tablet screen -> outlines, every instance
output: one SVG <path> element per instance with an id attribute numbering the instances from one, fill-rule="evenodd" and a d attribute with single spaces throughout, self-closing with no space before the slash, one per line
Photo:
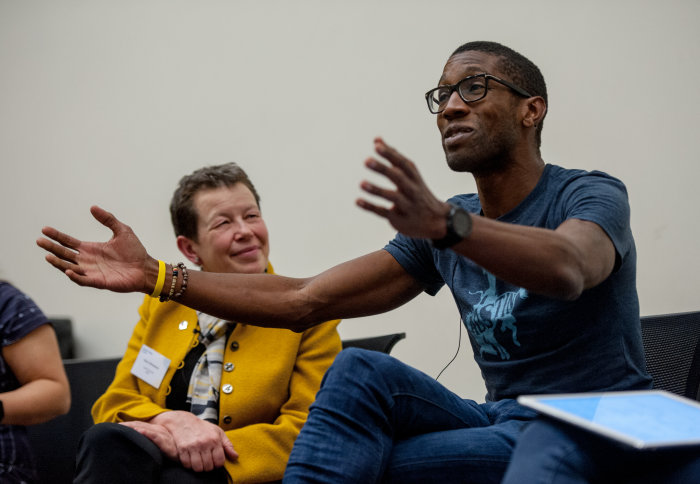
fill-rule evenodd
<path id="1" fill-rule="evenodd" d="M 648 448 L 668 446 L 700 444 L 700 403 L 663 391 L 651 390 L 648 391 L 591 393 L 552 395 L 538 395 L 522 396 L 517 399 L 520 403 L 547 415 L 560 419 L 639 448 Z"/>

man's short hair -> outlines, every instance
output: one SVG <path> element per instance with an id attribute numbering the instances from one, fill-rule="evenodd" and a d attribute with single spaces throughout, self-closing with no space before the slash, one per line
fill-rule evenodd
<path id="1" fill-rule="evenodd" d="M 509 80 L 534 96 L 541 96 L 548 107 L 548 101 L 546 85 L 543 75 L 537 66 L 531 61 L 521 54 L 510 48 L 496 42 L 484 41 L 474 41 L 463 44 L 454 51 L 451 57 L 462 52 L 473 51 L 481 52 L 499 57 L 498 67 Z M 538 147 L 541 145 L 541 136 L 543 121 L 542 119 L 537 126 L 536 139 Z"/>
<path id="2" fill-rule="evenodd" d="M 197 229 L 198 219 L 193 200 L 196 193 L 202 190 L 233 186 L 240 183 L 248 187 L 254 196 L 259 208 L 260 198 L 254 186 L 243 169 L 235 163 L 231 162 L 225 164 L 203 167 L 181 178 L 171 200 L 170 207 L 171 220 L 176 236 L 182 235 L 192 240 L 197 241 Z"/>

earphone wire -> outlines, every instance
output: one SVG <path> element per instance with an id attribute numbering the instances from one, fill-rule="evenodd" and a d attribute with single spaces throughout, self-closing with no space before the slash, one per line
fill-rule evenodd
<path id="1" fill-rule="evenodd" d="M 442 369 L 438 374 L 434 380 L 438 381 L 443 372 L 454 362 L 458 355 L 460 350 L 461 344 L 462 327 L 463 325 L 461 317 L 460 316 L 459 323 L 459 331 L 458 344 L 457 349 L 454 355 L 451 359 Z"/>
<path id="2" fill-rule="evenodd" d="M 454 362 L 458 355 L 460 350 L 461 344 L 462 328 L 463 324 L 461 314 L 462 314 L 460 305 L 459 304 L 459 300 L 455 297 L 455 301 L 458 307 L 458 310 L 460 314 L 459 323 L 459 329 L 458 344 L 457 349 L 454 355 L 446 365 L 442 369 L 435 378 L 436 381 L 438 381 L 443 372 Z M 452 287 L 454 287 L 454 282 L 457 270 L 458 260 L 460 259 L 456 258 L 453 266 L 452 283 Z"/>

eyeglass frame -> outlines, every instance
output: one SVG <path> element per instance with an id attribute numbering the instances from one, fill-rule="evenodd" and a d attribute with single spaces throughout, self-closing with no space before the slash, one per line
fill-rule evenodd
<path id="1" fill-rule="evenodd" d="M 444 111 L 445 108 L 434 112 L 431 107 L 431 102 L 430 98 L 431 94 L 438 90 L 442 89 L 449 88 L 449 93 L 448 100 L 452 95 L 456 91 L 463 102 L 467 104 L 481 100 L 487 95 L 488 89 L 488 80 L 491 79 L 509 88 L 519 95 L 528 98 L 533 96 L 522 88 L 510 82 L 487 73 L 479 73 L 481 74 L 471 75 L 464 78 L 452 85 L 445 85 L 434 88 L 425 93 L 425 97 L 429 110 L 433 114 L 438 114 Z M 458 87 L 467 80 L 476 78 L 477 77 L 483 77 L 485 81 L 484 92 L 482 96 L 476 99 L 470 100 L 465 99 Z"/>

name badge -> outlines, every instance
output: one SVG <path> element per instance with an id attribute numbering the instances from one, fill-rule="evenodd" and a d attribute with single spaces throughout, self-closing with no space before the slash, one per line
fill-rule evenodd
<path id="1" fill-rule="evenodd" d="M 131 374 L 157 389 L 161 384 L 170 363 L 169 359 L 146 345 L 142 345 L 141 349 L 131 369 Z"/>

